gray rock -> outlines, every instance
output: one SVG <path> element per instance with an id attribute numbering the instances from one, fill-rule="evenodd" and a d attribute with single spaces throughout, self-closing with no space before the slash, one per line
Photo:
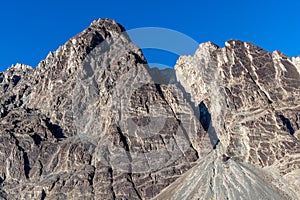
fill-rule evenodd
<path id="1" fill-rule="evenodd" d="M 175 65 L 176 74 L 182 84 L 191 95 L 195 104 L 201 109 L 205 104 L 212 117 L 207 129 L 209 134 L 216 133 L 219 140 L 216 148 L 217 160 L 221 158 L 225 161 L 230 160 L 229 164 L 215 165 L 211 167 L 216 171 L 212 176 L 208 175 L 213 181 L 210 190 L 191 190 L 184 196 L 196 198 L 204 196 L 208 198 L 223 199 L 299 199 L 300 157 L 299 128 L 300 106 L 300 73 L 298 59 L 291 59 L 277 51 L 270 53 L 252 44 L 239 41 L 228 41 L 223 49 L 211 43 L 203 43 L 193 56 L 182 56 Z M 206 188 L 208 184 L 201 181 L 205 174 L 192 174 L 196 177 L 190 182 L 181 180 L 182 185 L 175 183 L 170 188 L 175 187 L 184 188 L 189 184 L 194 187 L 194 183 L 201 188 Z M 262 182 L 257 178 L 252 178 L 250 186 L 245 188 L 248 178 L 240 175 L 249 173 L 253 176 L 263 173 L 259 178 L 267 177 Z M 240 180 L 232 185 L 226 179 L 237 175 Z M 205 171 L 203 164 L 199 161 L 197 172 Z M 222 186 L 226 191 L 233 187 L 231 194 L 222 192 Z M 245 171 L 245 164 L 252 166 L 250 172 Z M 173 197 L 183 195 L 183 191 L 176 193 Z M 206 161 L 208 166 L 212 163 Z M 224 186 L 218 181 L 223 181 Z M 235 170 L 238 165 L 239 170 Z M 269 190 L 266 186 L 273 189 Z"/>
<path id="2" fill-rule="evenodd" d="M 100 19 L 95 21 L 85 30 L 68 41 L 56 51 L 51 53 L 35 68 L 18 64 L 0 74 L 0 161 L 0 199 L 199 199 L 300 199 L 299 188 L 300 173 L 299 146 L 299 112 L 300 63 L 299 58 L 291 59 L 278 52 L 269 53 L 251 44 L 238 41 L 228 41 L 223 49 L 211 43 L 202 44 L 193 56 L 183 56 L 178 60 L 174 70 L 170 69 L 162 70 L 150 69 L 140 49 L 131 42 L 122 26 L 109 19 Z"/>
<path id="3" fill-rule="evenodd" d="M 1 192 L 2 198 L 13 199 L 144 199 L 153 197 L 193 166 L 195 161 L 212 151 L 208 137 L 194 113 L 193 107 L 186 101 L 184 92 L 173 83 L 168 84 L 164 78 L 152 78 L 150 70 L 140 49 L 131 43 L 122 26 L 109 19 L 101 19 L 94 22 L 84 31 L 70 40 L 55 52 L 51 53 L 35 69 L 23 66 L 14 67 L 2 74 L 1 86 L 7 83 L 3 90 L 1 101 L 3 109 L 0 120 L 0 143 L 2 164 L 0 168 Z"/>

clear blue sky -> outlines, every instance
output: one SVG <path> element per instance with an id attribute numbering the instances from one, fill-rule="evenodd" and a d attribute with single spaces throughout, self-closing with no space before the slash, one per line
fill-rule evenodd
<path id="1" fill-rule="evenodd" d="M 222 47 L 225 41 L 231 39 L 238 39 L 252 42 L 270 51 L 277 49 L 290 56 L 298 56 L 300 52 L 300 1 L 287 0 L 283 1 L 268 0 L 242 1 L 220 0 L 192 1 L 188 0 L 172 1 L 155 0 L 151 1 L 138 1 L 134 0 L 128 1 L 99 0 L 71 1 L 56 0 L 34 1 L 5 1 L 0 3 L 0 20 L 1 25 L 0 40 L 1 44 L 0 49 L 0 71 L 4 70 L 12 64 L 21 63 L 36 66 L 40 60 L 44 59 L 50 51 L 54 51 L 67 40 L 87 27 L 92 20 L 100 18 L 111 18 L 122 24 L 127 29 L 142 27 L 163 27 L 176 30 L 189 36 L 199 42 L 211 41 Z M 156 62 L 171 65 L 175 62 L 176 56 L 163 52 L 153 52 L 150 50 L 145 53 L 149 62 Z"/>

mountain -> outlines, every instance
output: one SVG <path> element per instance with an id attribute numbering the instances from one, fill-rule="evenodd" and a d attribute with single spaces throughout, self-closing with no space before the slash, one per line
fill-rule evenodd
<path id="1" fill-rule="evenodd" d="M 182 84 L 191 95 L 194 103 L 199 106 L 200 114 L 209 111 L 211 115 L 211 121 L 205 128 L 209 134 L 215 132 L 219 141 L 215 150 L 209 154 L 204 160 L 199 159 L 197 165 L 183 175 L 170 186 L 158 195 L 157 199 L 282 199 L 300 199 L 299 179 L 300 175 L 300 125 L 300 66 L 295 59 L 291 59 L 277 51 L 270 53 L 250 43 L 238 41 L 227 41 L 225 47 L 221 48 L 209 42 L 200 45 L 194 56 L 183 56 L 179 58 L 175 67 L 176 74 Z"/>
<path id="2" fill-rule="evenodd" d="M 85 30 L 68 41 L 56 51 L 51 53 L 35 68 L 20 64 L 15 65 L 0 74 L 0 159 L 3 164 L 0 167 L 0 199 L 215 199 L 300 199 L 300 148 L 299 144 L 300 134 L 300 58 L 291 59 L 279 52 L 270 53 L 252 44 L 239 41 L 228 41 L 223 49 L 211 43 L 202 43 L 193 56 L 181 56 L 173 69 L 161 70 L 149 67 L 141 50 L 132 42 L 121 25 L 110 19 L 100 19 L 95 21 Z"/>

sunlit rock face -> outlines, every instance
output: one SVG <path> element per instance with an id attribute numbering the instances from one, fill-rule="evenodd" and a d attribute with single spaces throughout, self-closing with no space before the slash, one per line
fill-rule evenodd
<path id="1" fill-rule="evenodd" d="M 252 44 L 239 41 L 228 41 L 223 49 L 209 42 L 202 44 L 193 56 L 181 56 L 174 69 L 161 70 L 149 68 L 141 50 L 131 42 L 123 27 L 111 19 L 100 19 L 95 21 L 85 30 L 48 55 L 36 68 L 20 64 L 15 65 L 0 74 L 0 160 L 0 199 L 214 199 L 299 199 L 300 162 L 299 158 L 300 96 L 299 58 L 291 59 L 279 52 L 269 53 Z"/>
<path id="2" fill-rule="evenodd" d="M 218 140 L 216 151 L 218 158 L 214 160 L 214 166 L 208 159 L 199 163 L 193 170 L 197 173 L 201 171 L 207 171 L 203 168 L 211 165 L 214 171 L 213 175 L 204 173 L 183 176 L 195 176 L 191 184 L 181 180 L 182 185 L 174 183 L 173 187 L 178 187 L 182 190 L 184 186 L 198 184 L 198 186 L 183 195 L 183 191 L 174 194 L 177 198 L 178 193 L 186 197 L 190 195 L 194 198 L 208 194 L 216 199 L 237 199 L 241 198 L 252 199 L 286 199 L 299 199 L 300 157 L 300 148 L 299 144 L 300 126 L 300 87 L 299 58 L 291 59 L 277 51 L 270 53 L 250 43 L 238 41 L 228 41 L 223 49 L 211 43 L 201 44 L 194 56 L 182 56 L 177 62 L 175 68 L 177 77 L 181 83 L 191 95 L 194 102 L 201 109 L 205 103 L 211 115 L 211 122 L 208 128 L 208 133 L 215 133 Z M 202 181 L 203 177 L 212 178 L 212 187 L 208 187 L 207 182 Z M 234 176 L 238 176 L 234 180 L 234 184 L 229 181 Z M 257 176 L 248 182 L 248 176 Z M 214 157 L 216 154 L 211 154 L 207 157 Z M 230 189 L 230 188 L 242 188 L 241 190 Z M 251 174 L 249 175 L 249 166 L 251 166 Z M 225 162 L 220 162 L 221 157 Z M 223 191 L 230 191 L 229 194 Z M 269 189 L 263 188 L 267 186 Z"/>
<path id="3" fill-rule="evenodd" d="M 17 64 L 0 75 L 1 96 L 0 141 L 2 165 L 0 167 L 1 197 L 6 199 L 144 199 L 153 197 L 193 166 L 198 159 L 204 157 L 213 149 L 208 136 L 195 115 L 194 107 L 186 101 L 184 91 L 175 84 L 174 71 L 166 77 L 161 72 L 149 68 L 140 49 L 131 42 L 121 25 L 109 19 L 100 19 L 95 21 L 84 31 L 67 42 L 56 51 L 50 54 L 35 68 Z"/>

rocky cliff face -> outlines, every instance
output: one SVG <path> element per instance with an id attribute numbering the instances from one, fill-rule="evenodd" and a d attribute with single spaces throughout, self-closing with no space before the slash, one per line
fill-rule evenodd
<path id="1" fill-rule="evenodd" d="M 5 199 L 191 199 L 242 199 L 246 198 L 267 199 L 300 199 L 299 186 L 300 170 L 299 146 L 300 112 L 300 72 L 299 58 L 291 59 L 278 52 L 269 53 L 251 44 L 238 41 L 229 41 L 223 49 L 211 43 L 202 44 L 193 56 L 184 56 L 179 59 L 174 70 L 164 70 L 150 69 L 140 49 L 131 42 L 121 25 L 109 19 L 100 19 L 95 21 L 85 30 L 52 53 L 35 68 L 18 64 L 0 74 L 0 146 L 1 150 L 0 183 L 0 198 Z"/>
<path id="2" fill-rule="evenodd" d="M 188 199 L 206 196 L 207 198 L 212 197 L 216 199 L 237 199 L 241 198 L 252 199 L 299 199 L 300 157 L 299 135 L 300 131 L 300 69 L 296 59 L 291 59 L 277 51 L 270 53 L 252 44 L 239 41 L 228 41 L 223 49 L 211 43 L 201 44 L 194 56 L 182 56 L 178 61 L 175 67 L 177 76 L 182 84 L 191 95 L 195 104 L 199 106 L 200 114 L 205 113 L 206 107 L 211 114 L 211 122 L 207 127 L 208 133 L 216 133 L 217 143 L 216 151 L 208 155 L 207 159 L 199 162 L 195 168 L 183 176 L 182 180 L 175 183 L 168 190 L 176 191 L 173 197 L 188 197 Z M 209 183 L 202 180 L 212 180 Z M 240 188 L 235 190 L 229 188 Z M 164 193 L 161 197 L 166 197 Z M 184 189 L 188 186 L 189 190 Z"/>

